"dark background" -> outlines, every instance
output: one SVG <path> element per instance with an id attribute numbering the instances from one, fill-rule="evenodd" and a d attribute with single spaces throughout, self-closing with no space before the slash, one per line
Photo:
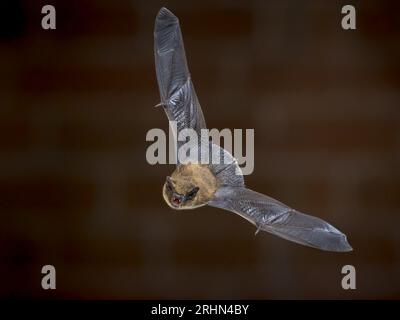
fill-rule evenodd
<path id="1" fill-rule="evenodd" d="M 71 1 L 16 1 L 2 1 L 0 13 L 0 297 L 90 298 L 341 298 L 400 298 L 400 152 L 399 102 L 400 68 L 400 6 L 398 1 L 178 1 L 152 2 L 75 0 Z M 173 165 L 151 166 L 145 161 L 146 133 L 151 128 L 169 129 L 163 110 L 152 107 L 159 102 L 153 60 L 153 32 L 154 18 L 161 6 L 167 6 L 180 18 L 190 69 L 209 128 L 255 128 L 255 172 L 246 178 L 249 187 L 274 197 L 297 209 L 325 219 L 347 234 L 354 251 L 343 254 L 323 252 L 294 244 L 264 233 L 254 236 L 255 228 L 238 216 L 211 207 L 188 212 L 175 212 L 164 203 L 160 191 L 166 175 L 174 169 Z M 357 31 L 344 31 L 341 27 L 341 7 L 351 3 L 357 8 Z M 41 290 L 41 266 L 53 264 L 57 271 L 57 290 Z M 55 5 L 57 12 L 57 30 L 41 29 L 41 7 L 46 4 Z M 355 265 L 357 272 L 357 290 L 341 289 L 341 267 L 347 264 Z"/>

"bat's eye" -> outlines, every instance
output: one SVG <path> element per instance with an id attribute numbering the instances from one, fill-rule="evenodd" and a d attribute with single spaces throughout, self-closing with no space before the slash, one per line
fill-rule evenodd
<path id="1" fill-rule="evenodd" d="M 180 205 L 181 203 L 181 199 L 177 197 L 173 197 L 172 200 L 172 202 L 176 205 Z"/>

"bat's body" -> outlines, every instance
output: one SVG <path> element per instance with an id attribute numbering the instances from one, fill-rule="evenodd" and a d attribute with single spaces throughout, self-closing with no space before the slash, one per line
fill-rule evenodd
<path id="1" fill-rule="evenodd" d="M 219 186 L 217 179 L 208 166 L 203 164 L 186 164 L 178 166 L 169 179 L 164 185 L 163 190 L 163 195 L 165 200 L 170 207 L 174 209 L 193 209 L 207 204 L 213 197 Z M 179 197 L 174 198 L 173 193 L 182 196 L 186 195 L 196 187 L 199 188 L 194 198 L 187 201 L 179 202 Z"/>
<path id="2" fill-rule="evenodd" d="M 163 197 L 170 207 L 177 210 L 192 209 L 207 205 L 231 211 L 238 214 L 255 225 L 257 229 L 266 231 L 291 241 L 316 248 L 329 251 L 348 251 L 352 250 L 344 234 L 323 220 L 299 212 L 274 199 L 246 188 L 242 174 L 236 160 L 225 150 L 207 141 L 209 149 L 210 160 L 209 164 L 179 163 L 175 171 L 167 178 L 163 188 Z M 160 91 L 161 103 L 170 121 L 176 121 L 177 126 L 176 136 L 182 129 L 194 129 L 200 137 L 201 129 L 206 128 L 204 117 L 192 83 L 187 65 L 181 33 L 178 20 L 169 10 L 162 8 L 156 18 L 154 35 L 155 39 L 155 55 L 157 78 Z M 183 144 L 178 142 L 178 148 Z M 216 162 L 210 159 L 220 159 Z"/>

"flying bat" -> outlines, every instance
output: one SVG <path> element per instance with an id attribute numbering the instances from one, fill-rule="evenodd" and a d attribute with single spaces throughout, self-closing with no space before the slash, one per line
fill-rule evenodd
<path id="1" fill-rule="evenodd" d="M 176 169 L 166 180 L 162 190 L 163 196 L 167 204 L 172 208 L 177 210 L 192 209 L 206 205 L 231 211 L 239 215 L 255 225 L 257 229 L 268 232 L 288 240 L 304 245 L 327 251 L 344 252 L 352 250 L 345 235 L 324 220 L 299 212 L 272 198 L 246 188 L 240 168 L 237 162 L 228 151 L 207 140 L 198 142 L 206 143 L 212 159 L 217 156 L 222 160 L 218 162 L 210 161 L 206 164 L 193 161 L 186 163 L 178 161 Z M 192 82 L 188 67 L 178 18 L 166 8 L 161 8 L 156 17 L 154 35 L 154 46 L 156 73 L 161 99 L 160 105 L 165 111 L 169 120 L 177 122 L 175 136 L 185 129 L 192 129 L 201 137 L 201 130 L 206 128 L 205 119 Z M 181 148 L 183 141 L 177 141 L 177 149 Z"/>

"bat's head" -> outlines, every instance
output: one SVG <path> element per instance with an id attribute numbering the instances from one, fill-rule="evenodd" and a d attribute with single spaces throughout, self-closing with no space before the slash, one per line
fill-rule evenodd
<path id="1" fill-rule="evenodd" d="M 190 183 L 185 183 L 185 181 L 174 181 L 171 177 L 167 177 L 165 183 L 163 187 L 163 196 L 168 205 L 172 208 L 177 210 L 184 209 L 191 209 L 199 206 L 197 205 L 196 197 L 200 187 L 194 186 Z"/>

